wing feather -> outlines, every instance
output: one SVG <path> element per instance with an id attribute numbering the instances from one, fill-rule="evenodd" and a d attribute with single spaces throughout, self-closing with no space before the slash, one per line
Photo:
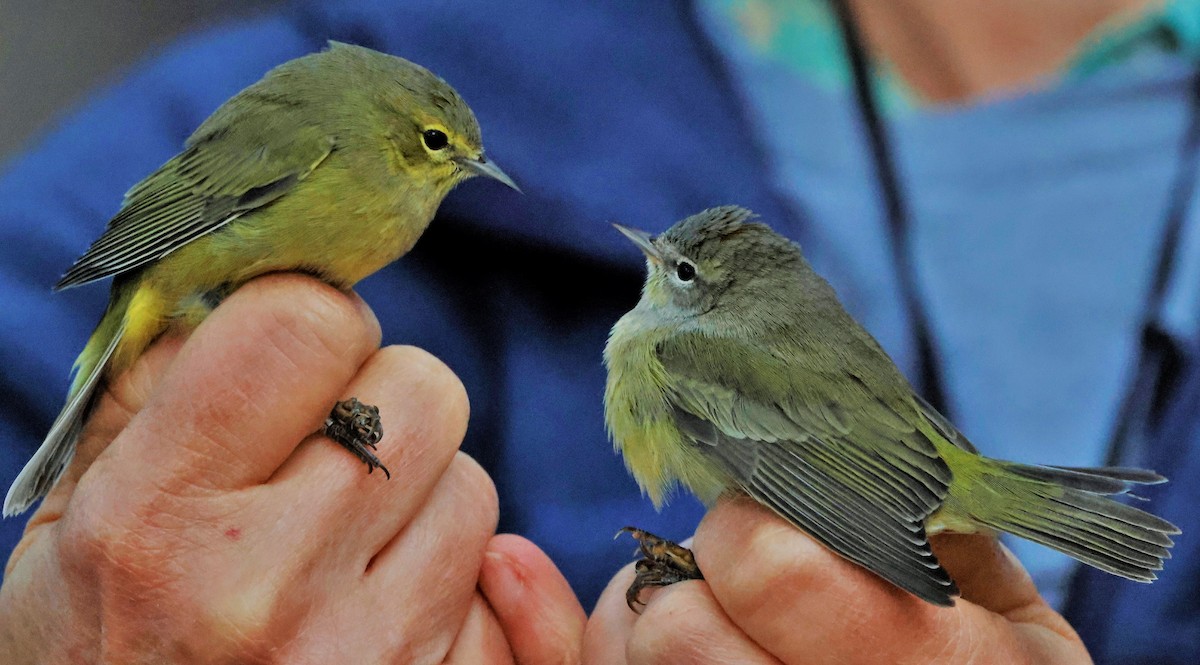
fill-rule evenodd
<path id="1" fill-rule="evenodd" d="M 802 356 L 803 348 L 783 353 L 748 342 L 708 337 L 701 341 L 683 333 L 659 345 L 659 357 L 672 378 L 670 400 L 684 438 L 717 463 L 742 490 L 835 551 L 927 601 L 944 605 L 952 604 L 958 589 L 931 552 L 924 526 L 925 519 L 942 505 L 951 475 L 931 441 L 911 423 L 919 417 L 923 407 L 900 392 L 886 392 L 877 386 L 890 384 L 855 376 L 837 357 L 806 355 L 814 362 L 798 363 L 786 360 Z M 852 414 L 826 398 L 832 395 L 848 396 L 845 403 L 855 405 Z"/>
<path id="2" fill-rule="evenodd" d="M 335 138 L 309 125 L 296 105 L 273 106 L 261 99 L 251 100 L 244 92 L 224 105 L 190 138 L 184 150 L 127 192 L 123 206 L 103 233 L 60 279 L 55 289 L 68 288 L 137 269 L 162 258 L 190 242 L 215 231 L 244 214 L 276 200 L 313 171 L 335 148 Z"/>

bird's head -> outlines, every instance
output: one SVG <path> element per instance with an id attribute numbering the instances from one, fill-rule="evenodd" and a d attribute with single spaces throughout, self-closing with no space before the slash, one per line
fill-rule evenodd
<path id="1" fill-rule="evenodd" d="M 616 225 L 619 230 L 643 251 L 647 259 L 648 274 L 644 285 L 641 306 L 655 310 L 659 316 L 674 319 L 684 319 L 707 313 L 722 303 L 722 311 L 739 312 L 751 308 L 759 309 L 776 294 L 786 291 L 784 284 L 795 279 L 797 265 L 806 265 L 797 246 L 765 225 L 753 222 L 754 214 L 735 205 L 709 209 L 680 221 L 658 236 Z"/>
<path id="2" fill-rule="evenodd" d="M 393 169 L 419 181 L 431 184 L 443 194 L 462 181 L 478 175 L 489 177 L 520 191 L 512 179 L 494 163 L 486 158 L 479 125 L 471 108 L 450 85 L 424 67 L 401 58 L 353 45 L 331 42 L 328 57 L 353 61 L 354 68 L 371 82 L 365 86 L 371 99 L 371 110 L 381 126 Z"/>

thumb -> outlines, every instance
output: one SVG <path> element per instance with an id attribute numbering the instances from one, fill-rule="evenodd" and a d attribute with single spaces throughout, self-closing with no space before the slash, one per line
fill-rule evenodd
<path id="1" fill-rule="evenodd" d="M 493 537 L 487 546 L 479 580 L 479 587 L 490 604 L 502 628 L 517 663 L 521 665 L 555 665 L 580 663 L 583 633 L 587 618 L 585 612 L 565 579 L 550 559 L 533 543 L 519 536 L 502 534 Z"/>

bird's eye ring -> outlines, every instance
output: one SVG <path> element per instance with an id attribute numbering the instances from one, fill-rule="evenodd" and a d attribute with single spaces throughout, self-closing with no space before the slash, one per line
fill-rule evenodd
<path id="1" fill-rule="evenodd" d="M 680 261 L 676 268 L 676 275 L 679 280 L 683 282 L 690 282 L 696 277 L 696 269 L 694 265 L 686 261 Z"/>
<path id="2" fill-rule="evenodd" d="M 447 135 L 443 131 L 435 129 L 425 129 L 422 134 L 423 141 L 426 147 L 433 151 L 443 150 L 449 143 Z"/>

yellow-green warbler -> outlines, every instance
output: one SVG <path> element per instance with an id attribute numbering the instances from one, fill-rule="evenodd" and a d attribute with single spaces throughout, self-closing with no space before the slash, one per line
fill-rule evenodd
<path id="1" fill-rule="evenodd" d="M 449 190 L 472 175 L 487 175 L 515 188 L 509 177 L 484 158 L 479 126 L 470 108 L 448 84 L 415 63 L 360 47 L 331 42 L 329 49 L 284 63 L 223 104 L 188 139 L 182 151 L 128 191 L 122 207 L 102 234 L 56 285 L 62 289 L 113 276 L 109 307 L 78 359 L 67 401 L 45 440 L 8 491 L 3 510 L 6 516 L 20 513 L 50 490 L 72 457 L 77 438 L 100 383 L 123 372 L 170 324 L 194 328 L 225 295 L 256 276 L 275 271 L 304 271 L 344 290 L 406 253 L 419 238 Z M 326 429 L 373 468 L 379 462 L 368 450 L 378 438 L 377 412 L 349 400 L 335 408 Z"/>
<path id="2" fill-rule="evenodd" d="M 615 325 L 604 355 L 609 372 L 605 400 L 607 424 L 626 463 L 645 492 L 659 505 L 675 483 L 682 483 L 707 503 L 729 490 L 747 495 L 843 556 L 933 604 L 951 605 L 958 589 L 931 551 L 927 536 L 941 532 L 1006 532 L 1041 543 L 1112 574 L 1147 583 L 1155 578 L 1178 530 L 1169 522 L 1108 497 L 1165 480 L 1150 471 L 1127 468 L 1068 468 L 1026 465 L 986 458 L 945 418 L 918 396 L 877 342 L 845 312 L 831 287 L 808 265 L 797 246 L 736 207 L 714 208 L 683 220 L 658 237 L 619 227 L 648 257 L 648 274 L 639 304 Z M 652 565 L 639 568 L 639 584 L 653 577 Z"/>

